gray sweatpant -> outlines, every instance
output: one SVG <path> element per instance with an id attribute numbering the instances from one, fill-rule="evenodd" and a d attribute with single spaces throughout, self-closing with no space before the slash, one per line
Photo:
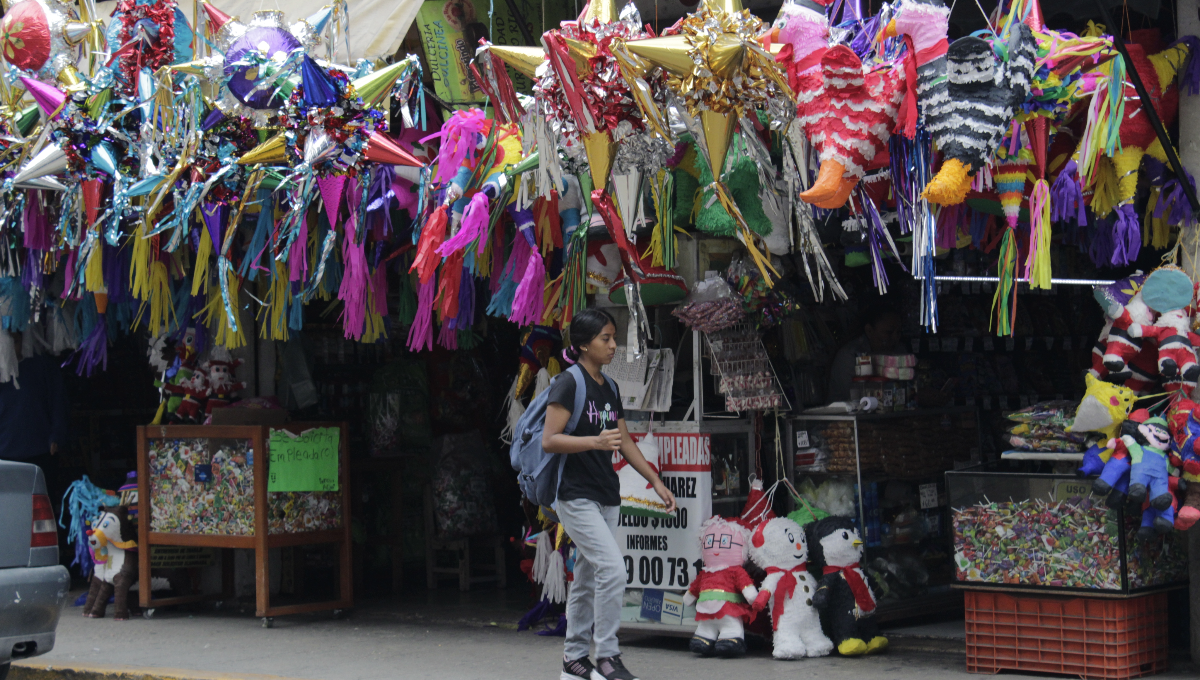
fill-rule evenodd
<path id="1" fill-rule="evenodd" d="M 566 610 L 567 622 L 565 646 L 565 657 L 572 660 L 590 655 L 590 646 L 595 643 L 597 659 L 619 655 L 617 635 L 626 580 L 623 556 L 616 537 L 619 506 L 603 506 L 592 500 L 580 499 L 556 502 L 556 512 L 568 534 L 578 549 L 573 581 L 570 587 Z"/>

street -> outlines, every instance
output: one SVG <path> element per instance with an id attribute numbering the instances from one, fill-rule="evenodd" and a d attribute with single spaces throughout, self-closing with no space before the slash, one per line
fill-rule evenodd
<path id="1" fill-rule="evenodd" d="M 311 680 L 355 680 L 449 678 L 459 680 L 558 679 L 563 639 L 513 630 L 514 617 L 493 622 L 472 614 L 461 604 L 433 610 L 427 607 L 373 605 L 355 610 L 343 621 L 321 614 L 277 618 L 269 630 L 251 612 L 160 610 L 154 619 L 135 618 L 126 622 L 83 619 L 78 608 L 67 608 L 60 624 L 57 646 L 51 653 L 25 663 L 30 667 L 68 667 L 75 663 L 147 667 L 146 680 L 163 676 L 148 669 L 165 668 L 224 674 L 222 678 L 237 678 L 241 674 L 263 674 Z M 785 678 L 935 680 L 966 677 L 961 643 L 898 638 L 887 655 L 853 659 L 834 657 L 787 662 L 775 661 L 763 643 L 752 644 L 749 656 L 739 660 L 699 659 L 688 652 L 686 638 L 625 636 L 622 646 L 626 665 L 645 680 L 690 680 L 737 677 L 770 679 Z M 1160 677 L 1196 677 L 1188 662 L 1175 658 L 1171 672 Z M 15 668 L 10 680 L 47 676 L 30 674 L 27 669 Z M 480 608 L 483 614 L 504 612 Z"/>

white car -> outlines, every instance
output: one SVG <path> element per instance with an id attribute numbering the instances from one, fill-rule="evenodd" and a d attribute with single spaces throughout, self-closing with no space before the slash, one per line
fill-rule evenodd
<path id="1" fill-rule="evenodd" d="M 69 572 L 59 562 L 58 537 L 53 511 L 41 469 L 31 464 L 0 460 L 0 680 L 7 676 L 12 660 L 34 657 L 51 651 L 55 643 L 56 627 L 70 584 Z"/>

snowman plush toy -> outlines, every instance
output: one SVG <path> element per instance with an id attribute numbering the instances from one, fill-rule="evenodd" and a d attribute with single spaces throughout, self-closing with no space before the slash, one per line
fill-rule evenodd
<path id="1" fill-rule="evenodd" d="M 772 619 L 773 639 L 773 656 L 778 659 L 791 659 L 826 656 L 832 652 L 833 644 L 822 631 L 820 617 L 812 602 L 819 585 L 817 579 L 808 573 L 808 554 L 806 538 L 803 529 L 790 518 L 776 517 L 759 524 L 752 536 L 750 555 L 752 560 L 767 573 L 759 591 L 768 595 Z"/>
<path id="2" fill-rule="evenodd" d="M 820 610 L 823 627 L 841 655 L 856 656 L 885 650 L 889 641 L 880 635 L 874 617 L 876 602 L 864 570 L 860 566 L 863 550 L 860 536 L 851 519 L 833 516 L 823 519 L 809 525 L 808 542 L 812 549 L 812 559 L 823 572 L 818 589 L 813 597 L 813 606 Z"/>
<path id="3" fill-rule="evenodd" d="M 766 603 L 765 594 L 761 596 L 743 566 L 747 558 L 748 531 L 740 525 L 715 515 L 701 525 L 701 549 L 704 566 L 690 585 L 684 600 L 685 606 L 696 605 L 696 620 L 698 625 L 690 644 L 690 651 L 705 657 L 716 655 L 727 658 L 739 657 L 745 654 L 744 623 L 749 622 Z"/>

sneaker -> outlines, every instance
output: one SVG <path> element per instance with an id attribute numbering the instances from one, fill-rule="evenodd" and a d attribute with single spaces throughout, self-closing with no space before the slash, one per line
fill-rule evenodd
<path id="1" fill-rule="evenodd" d="M 577 659 L 571 660 L 564 658 L 563 665 L 563 670 L 559 680 L 592 680 L 595 667 L 587 656 Z"/>
<path id="2" fill-rule="evenodd" d="M 596 669 L 593 678 L 596 680 L 639 680 L 637 677 L 625 668 L 621 660 L 620 656 L 615 656 L 597 659 Z"/>

